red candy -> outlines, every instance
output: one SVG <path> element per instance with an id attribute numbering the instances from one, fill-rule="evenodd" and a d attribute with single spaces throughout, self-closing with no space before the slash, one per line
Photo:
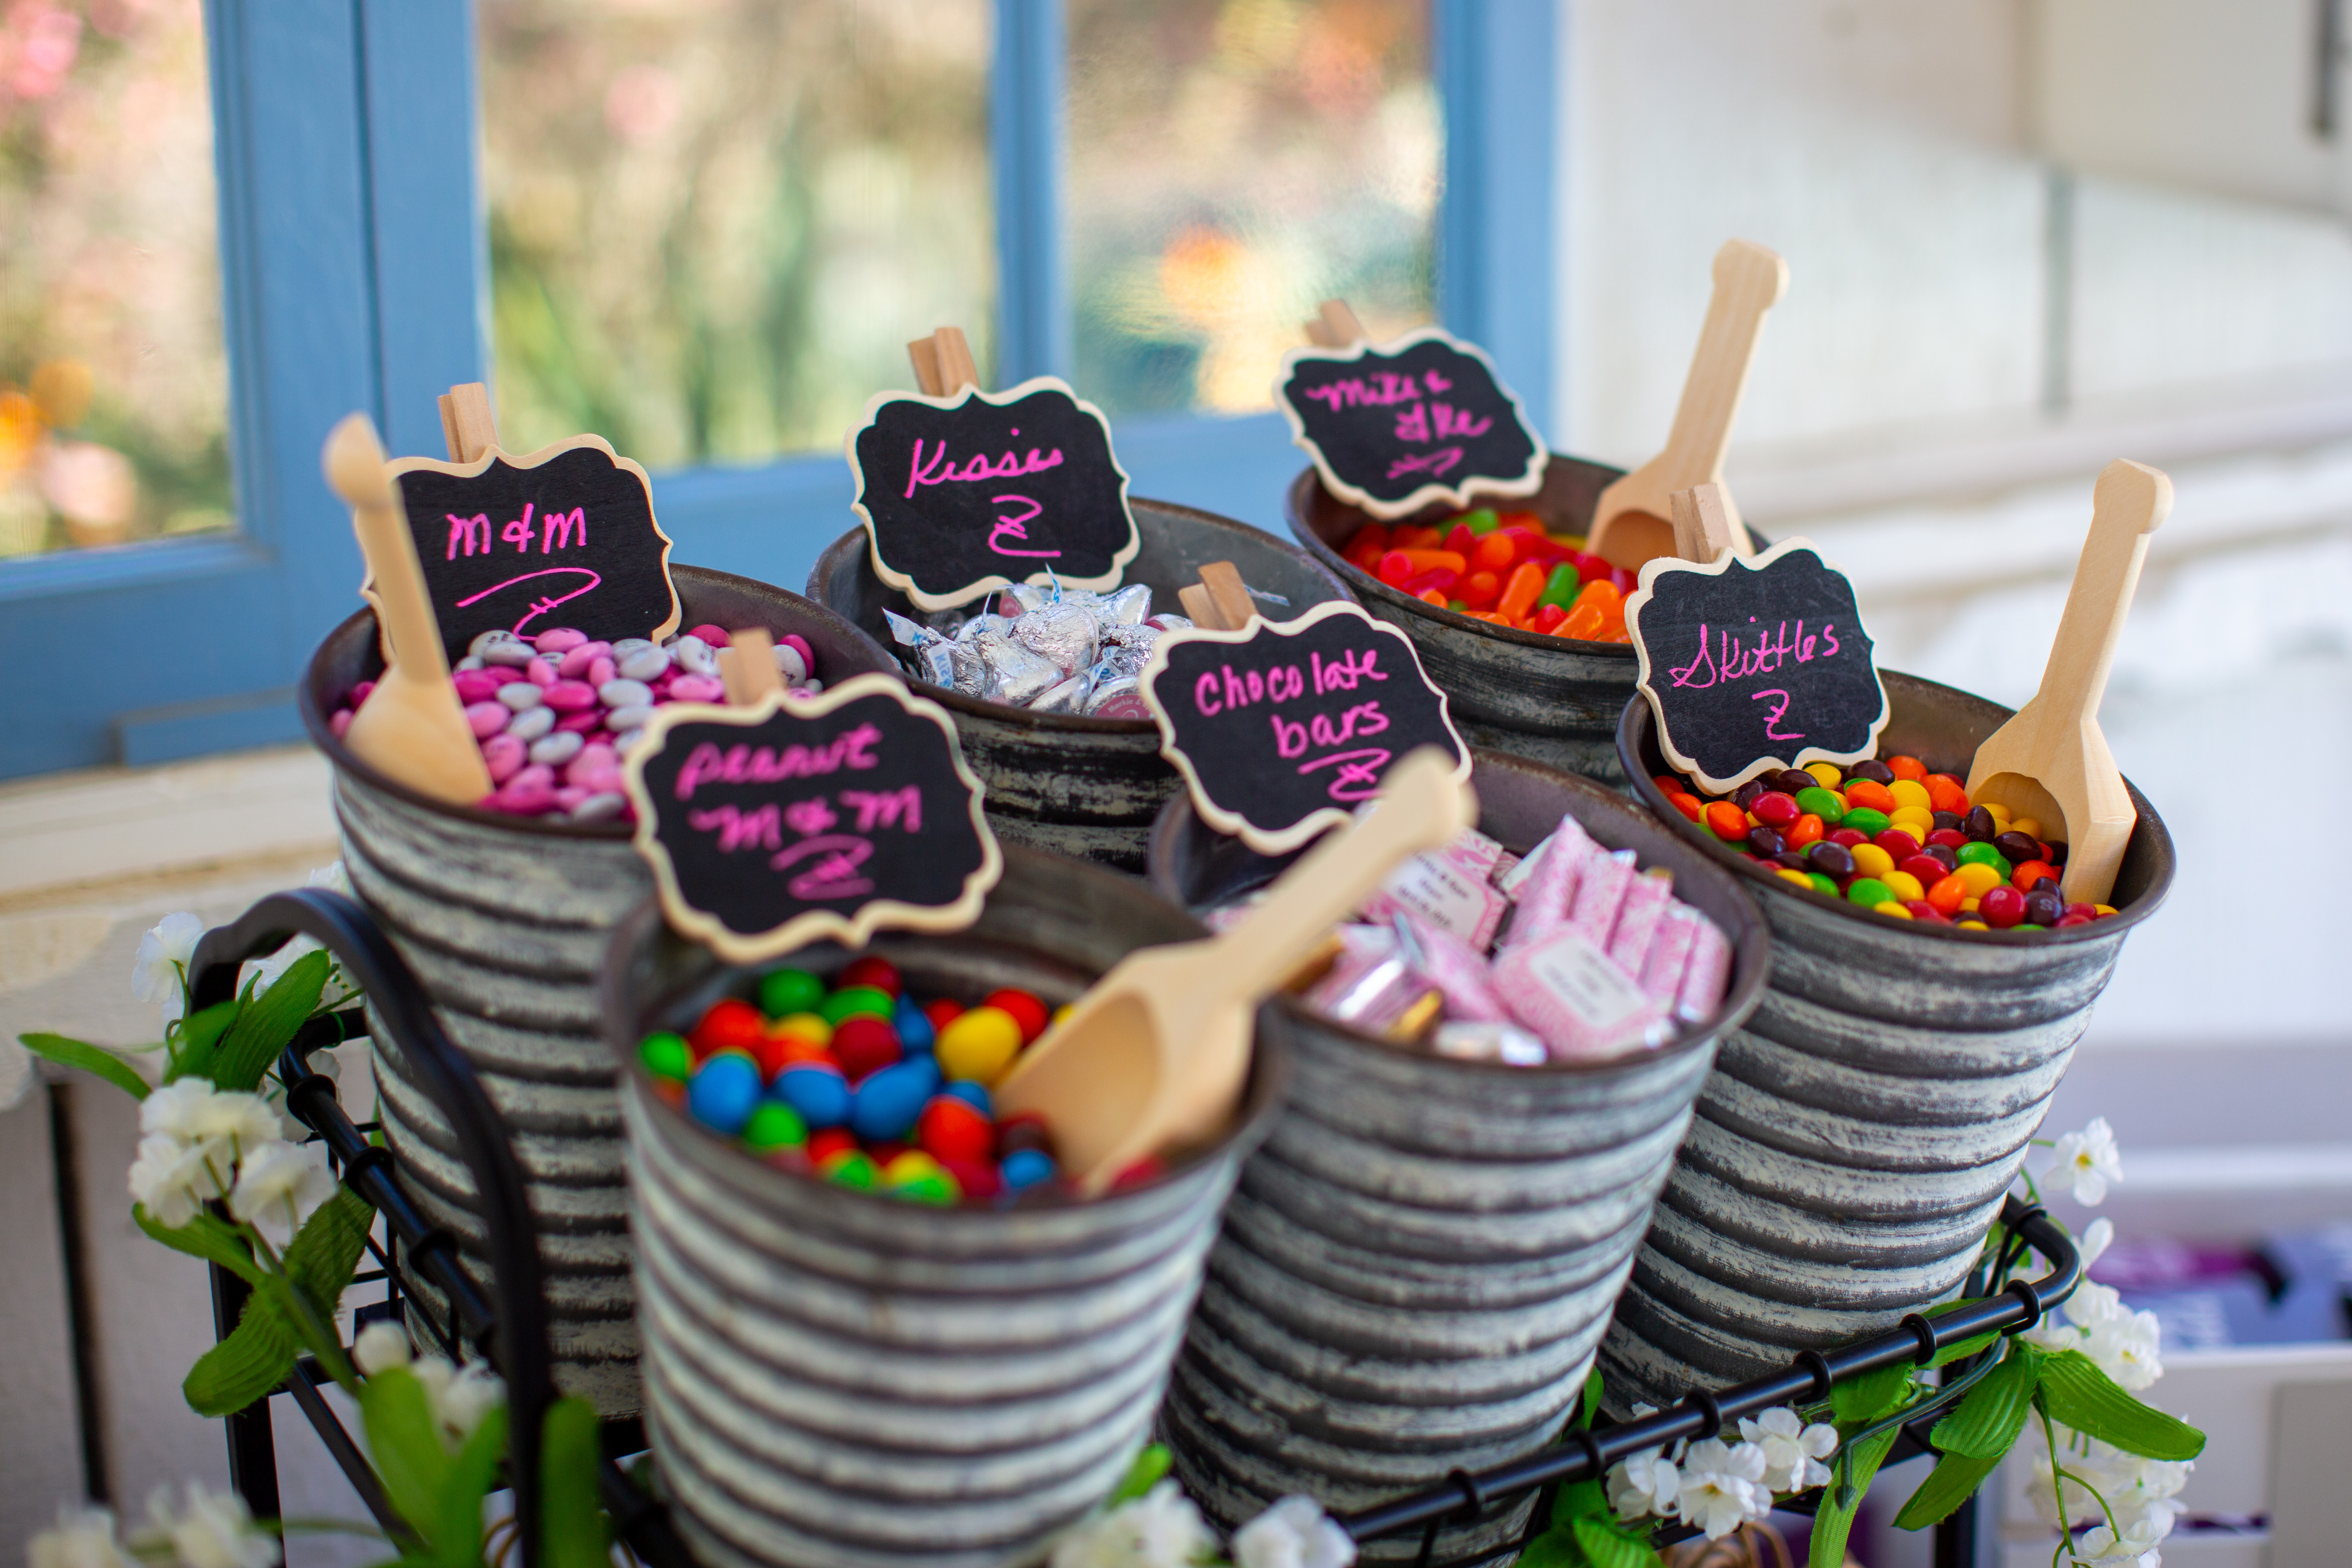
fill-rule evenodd
<path id="1" fill-rule="evenodd" d="M 950 998 L 941 998 L 924 1005 L 922 1010 L 933 1026 L 935 1031 L 945 1028 L 947 1024 L 966 1010 L 961 1004 Z"/>
<path id="2" fill-rule="evenodd" d="M 868 987 L 884 991 L 895 1000 L 903 994 L 903 981 L 896 967 L 884 958 L 869 956 L 856 959 L 845 967 L 835 983 L 837 988 Z"/>
<path id="3" fill-rule="evenodd" d="M 1979 914 L 1988 925 L 1997 929 L 2008 929 L 2022 922 L 2025 915 L 2025 895 L 2011 886 L 1995 885 L 1980 896 Z"/>
<path id="4" fill-rule="evenodd" d="M 1921 852 L 1921 845 L 1905 830 L 1891 827 L 1881 831 L 1872 841 L 1889 855 L 1898 865 Z"/>
<path id="5" fill-rule="evenodd" d="M 1756 797 L 1747 810 L 1761 824 L 1778 830 L 1784 830 L 1793 825 L 1803 813 L 1791 795 L 1777 790 L 1769 790 Z"/>
<path id="6" fill-rule="evenodd" d="M 806 1143 L 807 1155 L 813 1163 L 820 1163 L 834 1153 L 858 1149 L 856 1135 L 848 1127 L 831 1127 L 809 1133 Z"/>
<path id="7" fill-rule="evenodd" d="M 1899 860 L 1896 868 L 1918 880 L 1923 888 L 1931 888 L 1949 873 L 1949 869 L 1941 862 L 1923 853 L 1917 853 Z"/>
<path id="8" fill-rule="evenodd" d="M 955 1180 L 961 1194 L 967 1199 L 993 1199 L 1003 1191 L 1003 1183 L 997 1168 L 986 1160 L 970 1161 L 943 1158 L 935 1155 L 942 1168 Z"/>
<path id="9" fill-rule="evenodd" d="M 853 1085 L 877 1070 L 893 1064 L 902 1059 L 903 1048 L 896 1030 L 888 1022 L 868 1012 L 847 1016 L 835 1030 L 830 1041 L 830 1053 Z"/>
<path id="10" fill-rule="evenodd" d="M 1842 827 L 1832 831 L 1826 834 L 1826 841 L 1850 849 L 1869 842 L 1868 837 L 1858 830 Z"/>
<path id="11" fill-rule="evenodd" d="M 1050 1019 L 1050 1011 L 1039 998 L 1024 990 L 1004 988 L 990 993 L 982 1005 L 996 1007 L 1011 1015 L 1020 1026 L 1024 1045 L 1034 1042 L 1044 1031 Z"/>
<path id="12" fill-rule="evenodd" d="M 917 1124 L 917 1136 L 923 1150 L 946 1166 L 956 1162 L 984 1163 L 992 1156 L 996 1132 L 989 1117 L 965 1100 L 954 1095 L 940 1094 L 926 1103 Z"/>
<path id="13" fill-rule="evenodd" d="M 707 1010 L 688 1038 L 698 1062 L 717 1051 L 739 1048 L 756 1061 L 767 1042 L 765 1018 L 756 1006 L 735 998 L 716 1002 Z"/>

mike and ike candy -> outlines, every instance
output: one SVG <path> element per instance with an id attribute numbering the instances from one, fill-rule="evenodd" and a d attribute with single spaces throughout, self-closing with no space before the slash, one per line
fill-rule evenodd
<path id="1" fill-rule="evenodd" d="M 1341 550 L 1341 557 L 1382 582 L 1438 607 L 1495 624 L 1573 640 L 1622 643 L 1631 641 L 1624 626 L 1624 598 L 1635 584 L 1634 575 L 1585 551 L 1581 536 L 1550 534 L 1535 514 L 1480 508 L 1430 526 L 1366 524 L 1360 527 Z"/>

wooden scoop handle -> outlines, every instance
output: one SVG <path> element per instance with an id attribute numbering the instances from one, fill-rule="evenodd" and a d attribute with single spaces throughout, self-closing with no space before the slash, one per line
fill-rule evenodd
<path id="1" fill-rule="evenodd" d="M 2164 472 L 2120 458 L 2103 470 L 2095 488 L 2094 516 L 2039 690 L 2032 702 L 2044 727 L 2096 716 L 2152 535 L 2167 517 L 2172 507 L 2172 486 Z"/>
<path id="2" fill-rule="evenodd" d="M 1231 977 L 1225 994 L 1255 998 L 1272 993 L 1318 948 L 1334 925 L 1349 915 L 1409 855 L 1446 843 L 1475 820 L 1470 791 L 1453 778 L 1457 763 L 1437 747 L 1423 747 L 1391 768 L 1373 812 L 1345 831 L 1330 836 L 1276 881 L 1270 895 L 1240 924 L 1214 940 L 1217 973 Z"/>
<path id="3" fill-rule="evenodd" d="M 425 584 L 414 538 L 398 507 L 393 485 L 383 473 L 383 452 L 369 416 L 354 412 L 334 427 L 326 446 L 324 465 L 331 485 L 352 509 L 353 528 L 368 566 L 397 664 L 413 678 L 443 682 L 450 679 L 447 660 Z"/>
<path id="4" fill-rule="evenodd" d="M 1747 240 L 1732 239 L 1720 247 L 1712 264 L 1713 293 L 1666 444 L 1655 463 L 1669 490 L 1685 488 L 1717 478 L 1766 313 L 1784 294 L 1788 278 L 1787 264 L 1778 254 Z"/>

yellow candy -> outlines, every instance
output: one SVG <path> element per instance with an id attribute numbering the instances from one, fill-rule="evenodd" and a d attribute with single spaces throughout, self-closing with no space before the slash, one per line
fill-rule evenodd
<path id="1" fill-rule="evenodd" d="M 1784 866 L 1778 868 L 1777 874 L 1799 888 L 1810 891 L 1814 887 L 1811 878 L 1805 873 Z"/>
<path id="2" fill-rule="evenodd" d="M 882 1167 L 881 1176 L 885 1184 L 895 1186 L 928 1176 L 939 1174 L 942 1169 L 934 1157 L 922 1150 L 910 1148 L 899 1154 Z"/>
<path id="3" fill-rule="evenodd" d="M 2011 824 L 2010 812 L 2006 807 L 1993 802 L 1983 802 L 1986 808 L 2002 831 L 2009 831 Z"/>
<path id="4" fill-rule="evenodd" d="M 1914 779 L 1897 779 L 1886 788 L 1898 807 L 1916 806 L 1923 809 L 1932 809 L 1929 795 L 1924 785 Z"/>
<path id="5" fill-rule="evenodd" d="M 2117 907 L 2103 904 L 2097 904 L 2093 906 L 2101 917 L 2116 915 Z"/>
<path id="6" fill-rule="evenodd" d="M 1907 902 L 1924 899 L 1926 891 L 1916 877 L 1898 870 L 1891 870 L 1879 873 L 1879 879 L 1894 892 L 1897 900 Z"/>
<path id="7" fill-rule="evenodd" d="M 1973 920 L 1963 920 L 1956 923 L 1957 928 L 1970 930 L 1986 930 L 1990 928 L 1984 922 Z"/>
<path id="8" fill-rule="evenodd" d="M 1971 899 L 1980 898 L 1990 889 L 2001 883 L 2003 880 L 1999 872 L 1990 866 L 1980 862 L 1969 862 L 1958 866 L 1955 873 L 1961 877 Z"/>
<path id="9" fill-rule="evenodd" d="M 1963 899 L 1960 907 L 1960 912 L 1964 914 L 1976 914 L 1980 908 L 1980 900 L 1977 897 L 1972 896 Z"/>
<path id="10" fill-rule="evenodd" d="M 1066 1019 L 1074 1010 L 1075 1003 L 1066 1003 L 1055 1009 L 1052 1015 L 1052 1022 L 1058 1023 Z"/>
<path id="11" fill-rule="evenodd" d="M 829 1045 L 834 1027 L 816 1013 L 803 1012 L 792 1014 L 775 1021 L 770 1028 L 770 1033 L 777 1037 L 789 1036 L 805 1040 L 821 1049 Z"/>
<path id="12" fill-rule="evenodd" d="M 1021 1025 L 1010 1013 L 990 1005 L 971 1009 L 949 1022 L 939 1033 L 934 1051 L 940 1070 L 949 1081 L 971 1080 L 992 1085 L 1011 1063 L 1022 1045 Z"/>
<path id="13" fill-rule="evenodd" d="M 1905 920 L 1910 920 L 1915 918 L 1911 912 L 1901 904 L 1894 900 L 1888 900 L 1873 906 L 1875 913 Z"/>
<path id="14" fill-rule="evenodd" d="M 1890 824 L 1910 832 L 1924 843 L 1927 833 L 1933 831 L 1934 825 L 1932 812 L 1924 810 L 1906 806 L 1890 814 Z"/>
<path id="15" fill-rule="evenodd" d="M 1872 843 L 1853 845 L 1850 852 L 1859 876 L 1884 879 L 1894 869 L 1895 862 L 1887 852 Z"/>
<path id="16" fill-rule="evenodd" d="M 1822 788 L 1835 791 L 1843 779 L 1843 775 L 1835 766 L 1825 762 L 1817 762 L 1807 767 L 1804 770 L 1813 775 Z"/>
<path id="17" fill-rule="evenodd" d="M 2040 840 L 2043 838 L 2042 826 L 2037 820 L 2030 817 L 2017 818 L 2011 824 L 2011 830 Z"/>

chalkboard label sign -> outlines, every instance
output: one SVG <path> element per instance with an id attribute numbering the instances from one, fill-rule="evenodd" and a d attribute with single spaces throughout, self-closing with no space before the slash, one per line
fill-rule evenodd
<path id="1" fill-rule="evenodd" d="M 949 932 L 971 925 L 1002 872 L 1002 853 L 982 813 L 982 786 L 963 762 L 949 715 L 885 674 L 869 672 L 807 698 L 778 693 L 745 708 L 688 703 L 656 709 L 646 738 L 625 759 L 623 778 L 637 815 L 635 847 L 651 865 L 669 922 L 735 962 L 756 962 L 830 936 L 856 947 L 882 927 Z"/>
<path id="2" fill-rule="evenodd" d="M 1057 378 L 1040 377 L 995 395 L 968 386 L 950 399 L 892 392 L 873 397 L 847 442 L 847 456 L 856 488 L 854 508 L 866 527 L 876 573 L 927 611 L 961 605 L 1016 581 L 1104 590 L 1118 587 L 1124 566 L 1140 551 L 1140 537 L 1127 501 L 1128 476 L 1116 461 L 1106 417 Z"/>
<path id="3" fill-rule="evenodd" d="M 1639 686 L 1655 714 L 1663 753 L 1676 768 L 1695 776 L 1709 792 L 1727 793 L 1754 777 L 1821 760 L 1841 765 L 1872 757 L 1891 711 L 1850 581 L 1803 538 L 1790 538 L 1751 559 L 1727 553 L 1709 566 L 1661 557 L 1643 565 L 1637 591 L 1626 601 L 1626 623 L 1639 658 Z"/>
<path id="4" fill-rule="evenodd" d="M 646 473 L 598 437 L 584 434 L 517 458 L 494 450 L 466 465 L 413 456 L 390 463 L 446 652 L 454 663 L 484 631 L 507 630 L 527 638 L 558 627 L 574 627 L 594 639 L 660 638 L 677 629 L 682 615 L 667 566 L 671 541 L 655 520 Z"/>
<path id="5" fill-rule="evenodd" d="M 1347 350 L 1300 349 L 1286 354 L 1274 391 L 1292 426 L 1296 443 L 1310 454 L 1327 490 L 1381 518 L 1402 517 L 1439 501 L 1459 507 L 1475 494 L 1524 497 L 1540 488 L 1549 455 L 1515 395 L 1504 387 L 1485 351 L 1437 328 L 1424 328 L 1379 348 L 1366 343 Z"/>
<path id="6" fill-rule="evenodd" d="M 1349 820 L 1354 807 L 1376 796 L 1391 763 L 1423 746 L 1439 746 L 1458 759 L 1456 779 L 1469 777 L 1470 756 L 1449 716 L 1446 695 L 1427 679 L 1409 638 L 1350 603 L 1333 601 L 1286 623 L 1254 621 L 1244 631 L 1181 631 L 1160 638 L 1140 679 L 1141 693 L 1161 732 L 1161 753 L 1184 775 L 1195 810 L 1212 826 L 1267 854 L 1286 852 Z"/>

